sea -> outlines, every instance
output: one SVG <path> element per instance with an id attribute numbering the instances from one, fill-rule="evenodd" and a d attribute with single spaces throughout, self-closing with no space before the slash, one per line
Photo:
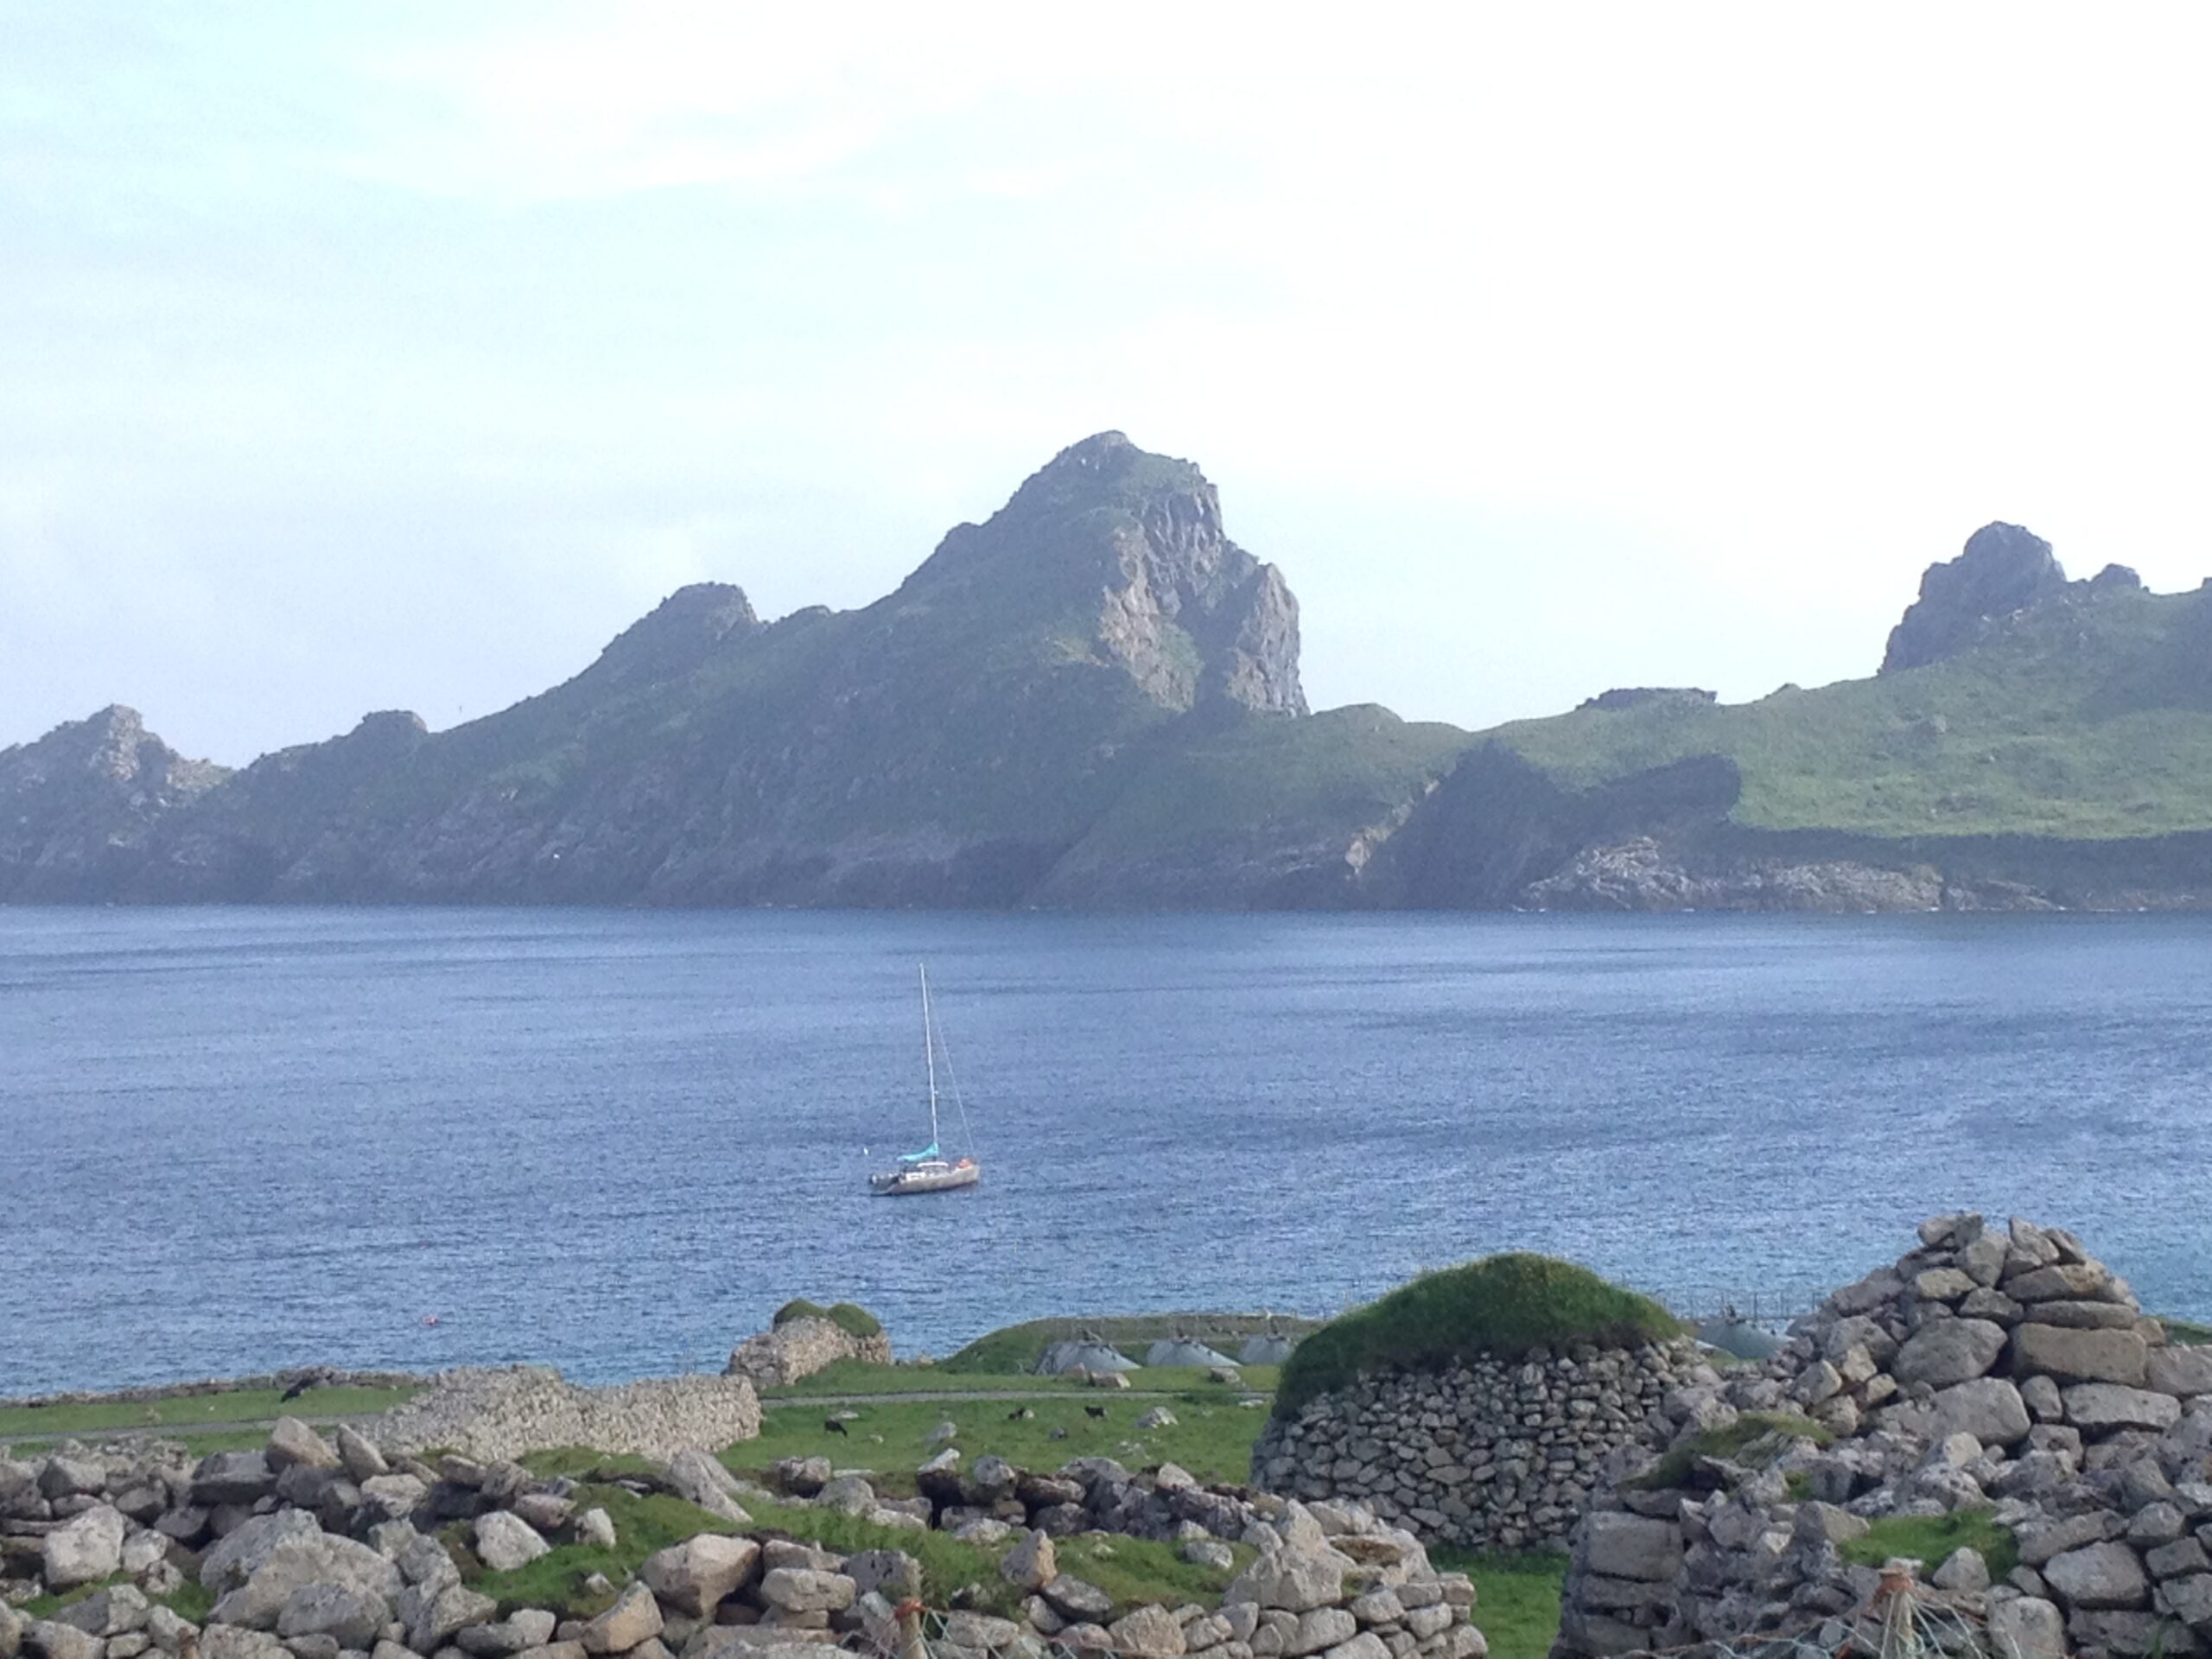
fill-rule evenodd
<path id="1" fill-rule="evenodd" d="M 590 1382 L 721 1368 L 729 1349 L 791 1297 L 857 1300 L 880 1313 L 900 1352 L 944 1354 L 994 1327 L 1041 1316 L 1205 1309 L 1328 1316 L 1432 1268 L 1514 1248 L 1566 1256 L 1698 1313 L 1731 1305 L 1783 1315 L 1910 1248 L 1921 1217 L 1965 1207 L 2073 1228 L 2160 1313 L 2212 1318 L 2212 918 L 2183 916 L 1248 915 L 212 908 L 0 910 L 0 1397 L 330 1364 L 418 1370 L 530 1360 Z M 982 1163 L 972 1192 L 887 1201 L 868 1194 L 867 1174 L 930 1135 L 917 969 L 926 963 L 939 1020 L 943 1141 Z"/>

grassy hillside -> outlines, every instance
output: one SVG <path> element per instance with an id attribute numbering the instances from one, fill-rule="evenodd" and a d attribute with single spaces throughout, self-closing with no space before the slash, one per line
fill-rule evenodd
<path id="1" fill-rule="evenodd" d="M 1664 702 L 1618 711 L 1587 710 L 1498 728 L 1491 735 L 1568 784 L 1588 786 L 1695 754 L 1719 753 L 1735 760 L 1745 779 L 1735 820 L 1752 828 L 1836 830 L 1879 836 L 2017 834 L 2082 838 L 2141 836 L 2212 826 L 2212 594 L 2153 595 L 2124 590 L 2053 606 L 2019 620 L 2001 639 L 1928 668 L 1808 690 L 1785 689 L 1754 703 L 1718 707 Z"/>

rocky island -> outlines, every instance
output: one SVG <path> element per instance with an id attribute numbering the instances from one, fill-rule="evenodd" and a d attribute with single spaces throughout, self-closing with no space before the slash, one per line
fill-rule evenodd
<path id="1" fill-rule="evenodd" d="M 1299 677 L 1299 607 L 1283 575 L 1228 537 L 1217 492 L 1198 468 L 1104 432 L 1063 450 L 983 524 L 957 526 L 896 592 L 865 608 L 762 620 L 735 586 L 687 587 L 620 634 L 575 679 L 494 715 L 436 734 L 411 713 L 372 713 L 346 735 L 270 754 L 236 772 L 180 755 L 120 707 L 0 752 L 0 903 L 383 903 L 1858 910 L 2199 907 L 2212 893 L 2212 593 L 2152 595 L 2122 566 L 2069 582 L 2048 544 L 2018 525 L 1992 524 L 1929 572 L 1873 677 L 1729 706 L 1693 688 L 1616 688 L 1560 716 L 1472 734 L 1363 706 L 1310 712 Z"/>

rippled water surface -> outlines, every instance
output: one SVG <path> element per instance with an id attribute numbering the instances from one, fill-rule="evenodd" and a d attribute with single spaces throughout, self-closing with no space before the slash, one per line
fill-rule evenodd
<path id="1" fill-rule="evenodd" d="M 788 1296 L 854 1297 L 880 1311 L 902 1349 L 943 1351 L 993 1325 L 1049 1313 L 1210 1307 L 1332 1310 L 1432 1266 L 1510 1246 L 1560 1253 L 1648 1287 L 1792 1288 L 1853 1276 L 1902 1251 L 1919 1216 L 1963 1204 L 2075 1226 L 2162 1310 L 2212 1314 L 2212 1183 L 2203 1158 L 2212 1036 L 2212 922 L 2186 918 L 1062 917 L 891 914 L 207 910 L 0 912 L 0 1393 L 245 1371 L 309 1361 L 413 1367 L 530 1357 L 594 1380 L 712 1364 Z M 927 958 L 987 1176 L 975 1193 L 892 1202 L 865 1196 L 870 1163 L 925 1138 L 914 963 Z"/>

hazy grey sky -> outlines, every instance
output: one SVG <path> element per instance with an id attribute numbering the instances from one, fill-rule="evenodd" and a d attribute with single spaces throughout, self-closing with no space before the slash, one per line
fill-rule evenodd
<path id="1" fill-rule="evenodd" d="M 0 746 L 122 700 L 185 750 L 235 762 L 397 706 L 447 726 L 563 679 L 673 586 L 706 576 L 742 583 L 765 613 L 870 601 L 1066 442 L 1107 426 L 1207 468 L 1236 538 L 1282 567 L 1304 604 L 1309 693 L 1472 725 L 1560 709 L 1611 683 L 1702 683 L 1734 698 L 1870 671 L 1922 569 L 1993 517 L 2036 528 L 2078 575 L 2119 559 L 2167 588 L 2212 574 L 2202 479 L 2212 442 L 2204 12 L 2194 7 L 1573 5 L 1334 9 L 1319 23 L 1281 6 L 813 7 L 499 4 L 0 4 Z"/>

